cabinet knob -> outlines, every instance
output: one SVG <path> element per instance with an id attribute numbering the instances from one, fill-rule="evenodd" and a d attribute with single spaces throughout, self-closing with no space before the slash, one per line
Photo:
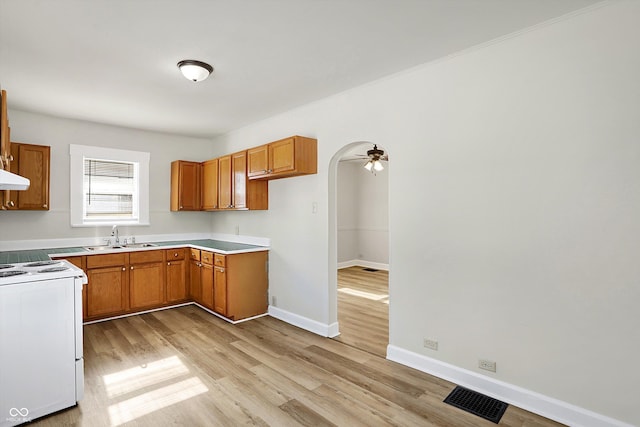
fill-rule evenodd
<path id="1" fill-rule="evenodd" d="M 133 270 L 135 268 L 132 266 L 130 266 L 130 270 Z"/>
<path id="2" fill-rule="evenodd" d="M 171 262 L 168 262 L 167 265 L 170 266 L 171 264 Z"/>
<path id="3" fill-rule="evenodd" d="M 8 202 L 7 200 L 6 206 L 10 207 L 14 207 L 15 205 L 14 201 L 10 200 Z"/>
<path id="4" fill-rule="evenodd" d="M 178 253 L 174 253 L 174 257 L 177 257 L 178 255 Z"/>
<path id="5" fill-rule="evenodd" d="M 180 206 L 179 209 L 183 209 L 183 206 Z"/>
<path id="6" fill-rule="evenodd" d="M 47 208 L 47 204 L 43 204 L 42 207 L 46 209 Z"/>
<path id="7" fill-rule="evenodd" d="M 125 271 L 127 269 L 124 267 L 122 267 L 122 271 Z"/>

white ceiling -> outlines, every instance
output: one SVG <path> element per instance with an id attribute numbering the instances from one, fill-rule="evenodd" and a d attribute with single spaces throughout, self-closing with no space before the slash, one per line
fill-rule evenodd
<path id="1" fill-rule="evenodd" d="M 0 84 L 7 90 L 10 108 L 117 125 L 187 135 L 211 137 L 310 102 L 496 38 L 593 4 L 596 0 L 92 0 L 0 0 Z M 181 76 L 175 64 L 182 59 L 202 60 L 214 66 L 214 75 L 204 82 L 193 83 Z"/>

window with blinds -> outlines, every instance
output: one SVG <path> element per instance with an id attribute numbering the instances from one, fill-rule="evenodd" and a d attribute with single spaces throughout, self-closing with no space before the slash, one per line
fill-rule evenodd
<path id="1" fill-rule="evenodd" d="M 136 203 L 137 195 L 137 188 L 136 163 L 112 161 L 84 158 L 83 177 L 84 218 L 88 220 L 97 219 L 137 219 Z"/>

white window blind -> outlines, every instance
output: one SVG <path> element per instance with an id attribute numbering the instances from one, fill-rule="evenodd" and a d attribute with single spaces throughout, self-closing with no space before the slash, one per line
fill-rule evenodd
<path id="1" fill-rule="evenodd" d="M 134 199 L 136 195 L 136 188 L 135 163 L 119 162 L 84 158 L 84 181 L 83 186 L 85 214 L 86 219 L 110 217 L 108 218 L 127 218 L 132 219 L 136 217 L 136 213 L 134 209 Z"/>
<path id="2" fill-rule="evenodd" d="M 70 144 L 69 148 L 70 160 L 70 220 L 73 227 L 111 226 L 115 224 L 143 226 L 149 226 L 149 175 L 150 153 L 102 147 Z"/>

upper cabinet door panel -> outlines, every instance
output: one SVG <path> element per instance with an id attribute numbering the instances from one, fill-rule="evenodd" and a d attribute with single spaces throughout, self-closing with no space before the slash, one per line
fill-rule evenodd
<path id="1" fill-rule="evenodd" d="M 196 211 L 201 210 L 201 163 L 177 160 L 171 163 L 171 190 L 170 207 L 171 211 Z"/>
<path id="2" fill-rule="evenodd" d="M 202 206 L 203 210 L 213 210 L 218 209 L 218 178 L 219 170 L 218 172 L 219 159 L 212 159 L 203 163 L 202 185 L 203 189 L 202 194 L 203 195 Z"/>
<path id="3" fill-rule="evenodd" d="M 253 177 L 262 176 L 268 173 L 269 163 L 269 147 L 267 144 L 247 150 L 247 174 L 249 178 Z"/>
<path id="4" fill-rule="evenodd" d="M 270 173 L 274 174 L 285 173 L 295 169 L 295 143 L 294 138 L 289 138 L 269 144 L 269 152 L 271 160 L 271 164 Z"/>
<path id="5" fill-rule="evenodd" d="M 225 156 L 220 158 L 219 159 L 219 166 L 218 164 L 219 174 L 218 185 L 219 190 L 218 194 L 219 202 L 219 209 L 229 209 L 233 207 L 232 200 L 232 177 L 231 156 Z"/>
<path id="6" fill-rule="evenodd" d="M 18 192 L 18 209 L 31 210 L 49 210 L 50 150 L 50 146 L 45 146 L 26 144 L 19 144 L 19 158 L 18 167 L 20 175 L 29 179 L 30 183 L 29 190 Z"/>

